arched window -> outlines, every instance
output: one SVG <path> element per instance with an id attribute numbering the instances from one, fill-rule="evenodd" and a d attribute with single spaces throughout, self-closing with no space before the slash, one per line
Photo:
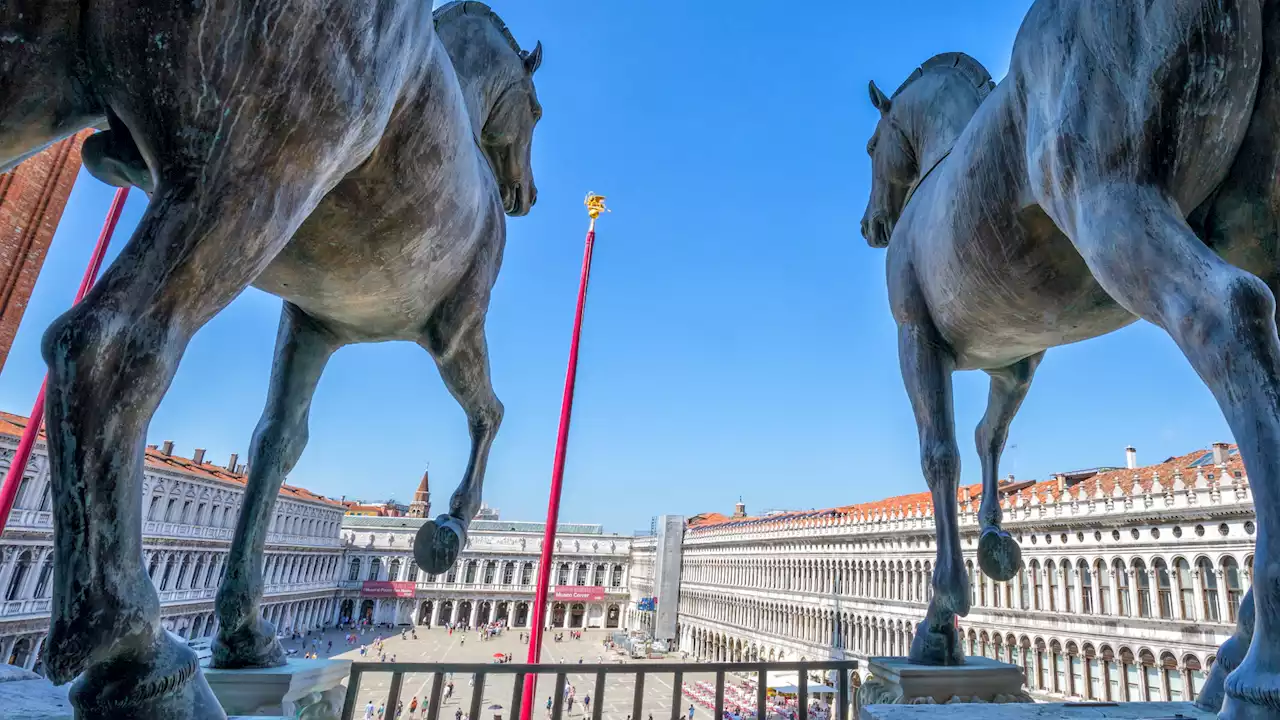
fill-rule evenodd
<path id="1" fill-rule="evenodd" d="M 1148 573 L 1144 562 L 1140 559 L 1135 559 L 1133 565 L 1134 581 L 1137 587 L 1138 603 L 1138 613 L 1140 617 L 1148 618 L 1152 617 L 1150 577 Z"/>
<path id="2" fill-rule="evenodd" d="M 486 584 L 492 584 L 495 578 L 496 566 L 494 561 L 489 561 L 485 563 L 483 574 L 483 582 Z"/>
<path id="3" fill-rule="evenodd" d="M 1200 661 L 1193 655 L 1186 655 L 1183 660 L 1183 665 L 1186 670 L 1186 695 L 1185 700 L 1190 701 L 1195 701 L 1200 695 L 1202 691 L 1205 678 Z"/>
<path id="4" fill-rule="evenodd" d="M 1080 654 L 1078 648 L 1074 642 L 1068 642 L 1066 647 L 1071 681 L 1066 693 L 1072 696 L 1083 696 L 1086 691 L 1085 684 L 1083 659 Z"/>
<path id="5" fill-rule="evenodd" d="M 53 557 L 52 553 L 45 559 L 38 576 L 34 596 L 38 600 L 49 596 L 50 586 L 50 581 L 53 569 Z"/>
<path id="6" fill-rule="evenodd" d="M 1240 568 L 1234 558 L 1228 556 L 1222 560 L 1223 582 L 1225 589 L 1227 601 L 1228 621 L 1232 623 L 1236 622 L 1239 608 L 1243 594 Z"/>
<path id="7" fill-rule="evenodd" d="M 1174 568 L 1178 589 L 1181 615 L 1184 620 L 1196 620 L 1194 596 L 1194 587 L 1190 565 L 1186 559 L 1180 557 L 1175 559 Z"/>
<path id="8" fill-rule="evenodd" d="M 1062 648 L 1058 640 L 1053 640 L 1050 645 L 1050 659 L 1053 682 L 1053 691 L 1060 694 L 1067 694 L 1067 669 L 1064 661 Z"/>
<path id="9" fill-rule="evenodd" d="M 1177 659 L 1170 653 L 1166 652 L 1161 655 L 1160 662 L 1161 673 L 1164 687 L 1167 688 L 1168 702 L 1181 702 L 1186 699 L 1182 674 L 1179 670 Z"/>
<path id="10" fill-rule="evenodd" d="M 184 555 L 180 565 L 177 577 L 174 585 L 175 589 L 184 589 L 184 581 L 186 580 L 190 567 L 190 556 Z"/>
<path id="11" fill-rule="evenodd" d="M 1117 609 L 1119 614 L 1125 616 L 1132 616 L 1132 602 L 1130 590 L 1129 575 L 1128 569 L 1120 559 L 1116 559 L 1113 564 L 1113 570 L 1115 574 L 1119 606 Z"/>
<path id="12" fill-rule="evenodd" d="M 587 583 L 587 574 L 588 576 L 587 565 L 584 563 L 579 563 L 576 568 L 575 577 L 575 584 L 579 586 L 585 586 Z"/>
<path id="13" fill-rule="evenodd" d="M 557 571 L 557 585 L 569 585 L 569 564 L 561 562 Z"/>
<path id="14" fill-rule="evenodd" d="M 1048 590 L 1048 598 L 1047 607 L 1050 612 L 1058 611 L 1058 602 L 1057 597 L 1059 581 L 1057 567 L 1054 561 L 1050 560 L 1045 562 L 1045 572 Z"/>
<path id="15" fill-rule="evenodd" d="M 401 563 L 399 559 L 392 559 L 389 565 L 388 580 L 392 581 L 396 581 L 400 580 L 400 575 Z"/>
<path id="16" fill-rule="evenodd" d="M 1142 666 L 1142 671 L 1145 682 L 1146 701 L 1153 702 L 1160 702 L 1164 700 L 1162 669 L 1156 662 L 1154 655 L 1149 650 L 1143 650 L 1139 659 Z"/>
<path id="17" fill-rule="evenodd" d="M 469 584 L 476 582 L 477 570 L 477 562 L 473 560 L 467 562 L 464 572 L 463 582 Z"/>
<path id="18" fill-rule="evenodd" d="M 623 568 L 622 564 L 613 564 L 610 585 L 613 587 L 621 587 L 622 584 Z"/>
<path id="19" fill-rule="evenodd" d="M 1025 566 L 1018 570 L 1019 601 L 1021 609 L 1026 610 L 1030 609 L 1030 596 L 1029 575 Z"/>
<path id="20" fill-rule="evenodd" d="M 359 558 L 353 558 L 350 563 L 349 576 L 348 580 L 353 582 L 359 580 L 359 573 L 361 564 Z"/>
<path id="21" fill-rule="evenodd" d="M 1112 604 L 1113 604 L 1110 574 L 1105 563 L 1102 559 L 1096 559 L 1094 566 L 1094 573 L 1096 577 L 1098 589 L 1098 613 L 1104 615 L 1110 615 L 1113 611 Z"/>
<path id="22" fill-rule="evenodd" d="M 533 583 L 533 562 L 526 562 L 522 564 L 521 573 L 521 579 L 520 581 L 521 585 L 529 585 Z"/>
<path id="23" fill-rule="evenodd" d="M 1196 568 L 1199 574 L 1204 604 L 1202 618 L 1212 622 L 1221 622 L 1221 616 L 1218 595 L 1218 585 L 1215 570 L 1208 558 L 1200 557 L 1196 563 Z"/>
<path id="24" fill-rule="evenodd" d="M 1088 700 L 1098 701 L 1104 698 L 1103 675 L 1101 660 L 1092 644 L 1086 643 L 1081 650 L 1085 661 L 1085 671 L 1087 675 L 1087 683 L 1082 687 L 1077 687 L 1077 693 L 1084 695 Z"/>
<path id="25" fill-rule="evenodd" d="M 1069 560 L 1064 559 L 1061 564 L 1061 568 L 1064 578 L 1064 604 L 1063 611 L 1067 613 L 1073 612 L 1077 603 L 1077 598 L 1076 593 L 1077 589 L 1075 568 L 1071 564 Z"/>
<path id="26" fill-rule="evenodd" d="M 1077 572 L 1080 582 L 1080 601 L 1079 605 L 1081 613 L 1090 614 L 1094 614 L 1094 591 L 1092 573 L 1087 563 L 1083 559 L 1078 561 L 1077 566 Z"/>
<path id="27" fill-rule="evenodd" d="M 31 551 L 24 551 L 19 557 L 12 573 L 8 587 L 5 594 L 5 601 L 11 601 L 19 599 L 18 594 L 22 587 L 24 581 L 29 573 L 33 561 Z"/>
<path id="28" fill-rule="evenodd" d="M 1159 617 L 1165 619 L 1171 619 L 1173 615 L 1173 602 L 1171 577 L 1166 562 L 1161 558 L 1157 558 L 1153 563 L 1153 567 L 1156 578 L 1156 585 Z"/>
<path id="29" fill-rule="evenodd" d="M 417 582 L 419 574 L 419 569 L 415 561 L 410 561 L 408 572 L 407 581 L 412 582 Z"/>
<path id="30" fill-rule="evenodd" d="M 168 589 L 174 563 L 174 559 L 172 555 L 166 563 L 162 574 L 162 578 L 160 583 L 159 590 L 163 591 Z"/>
<path id="31" fill-rule="evenodd" d="M 379 579 L 381 571 L 381 563 L 380 558 L 374 557 L 370 563 L 370 568 L 367 580 L 375 581 Z"/>

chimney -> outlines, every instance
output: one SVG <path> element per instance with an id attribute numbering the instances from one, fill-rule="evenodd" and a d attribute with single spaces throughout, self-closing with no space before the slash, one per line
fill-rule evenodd
<path id="1" fill-rule="evenodd" d="M 172 440 L 166 440 L 162 443 L 160 452 L 165 455 L 168 456 L 172 455 L 174 444 Z"/>
<path id="2" fill-rule="evenodd" d="M 1229 456 L 1229 448 L 1227 443 L 1220 442 L 1216 442 L 1212 444 L 1213 461 L 1214 465 L 1224 465 L 1228 462 Z"/>
<path id="3" fill-rule="evenodd" d="M 1126 469 L 1136 469 L 1138 466 L 1137 462 L 1136 449 L 1131 446 L 1125 447 Z"/>
<path id="4" fill-rule="evenodd" d="M 239 457 L 237 453 L 232 453 L 229 461 L 226 467 L 229 471 L 235 472 L 237 467 L 238 457 Z"/>
<path id="5" fill-rule="evenodd" d="M 154 444 L 149 444 L 145 447 L 150 450 L 156 450 L 158 449 L 158 445 Z"/>
<path id="6" fill-rule="evenodd" d="M 198 465 L 203 464 L 204 460 L 205 453 L 205 449 L 199 448 L 194 449 L 193 462 Z"/>
<path id="7" fill-rule="evenodd" d="M 1056 483 L 1058 495 L 1061 496 L 1065 493 L 1065 476 L 1061 474 L 1058 474 L 1054 476 Z"/>

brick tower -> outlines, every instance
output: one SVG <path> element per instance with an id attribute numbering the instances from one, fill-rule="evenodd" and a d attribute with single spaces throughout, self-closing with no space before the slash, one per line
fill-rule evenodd
<path id="1" fill-rule="evenodd" d="M 407 515 L 408 517 L 419 518 L 425 518 L 430 517 L 430 504 L 429 481 L 428 472 L 424 472 L 423 477 L 411 503 Z"/>
<path id="2" fill-rule="evenodd" d="M 0 176 L 0 370 L 2 370 L 78 172 L 81 162 L 81 143 L 93 131 L 86 131 L 52 145 L 41 153 L 26 160 L 11 172 Z"/>

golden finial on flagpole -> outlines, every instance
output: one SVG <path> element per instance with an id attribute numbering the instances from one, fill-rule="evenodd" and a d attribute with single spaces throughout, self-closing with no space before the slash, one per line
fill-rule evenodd
<path id="1" fill-rule="evenodd" d="M 588 213 L 591 220 L 591 229 L 594 229 L 594 225 L 597 218 L 604 212 L 612 212 L 605 205 L 606 196 L 589 192 L 586 197 L 584 203 L 588 209 Z"/>

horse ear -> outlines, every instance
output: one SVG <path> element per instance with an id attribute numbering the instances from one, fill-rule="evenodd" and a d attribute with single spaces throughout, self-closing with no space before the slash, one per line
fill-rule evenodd
<path id="1" fill-rule="evenodd" d="M 542 59 L 542 46 L 540 40 L 536 45 L 533 51 L 524 53 L 523 61 L 527 72 L 532 75 L 540 66 Z"/>
<path id="2" fill-rule="evenodd" d="M 869 84 L 869 92 L 872 104 L 883 115 L 889 113 L 891 106 L 891 101 L 876 85 L 873 80 Z"/>

